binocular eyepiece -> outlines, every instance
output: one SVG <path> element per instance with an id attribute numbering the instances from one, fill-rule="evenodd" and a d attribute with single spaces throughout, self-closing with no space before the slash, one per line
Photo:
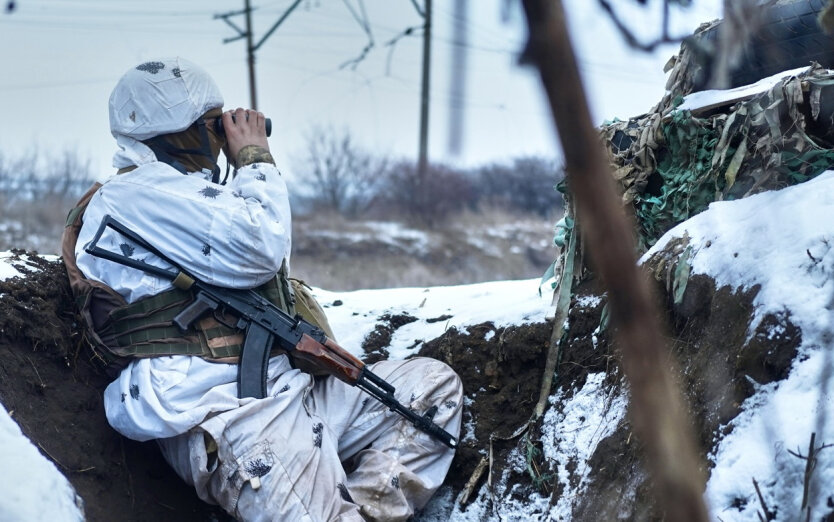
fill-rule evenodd
<path id="1" fill-rule="evenodd" d="M 222 117 L 218 116 L 214 122 L 214 129 L 217 134 L 221 136 L 225 136 L 225 130 L 223 124 Z M 271 131 L 272 127 L 270 118 L 265 118 L 265 125 L 266 133 L 267 137 L 271 136 Z M 236 121 L 234 115 L 232 115 L 233 121 Z"/>

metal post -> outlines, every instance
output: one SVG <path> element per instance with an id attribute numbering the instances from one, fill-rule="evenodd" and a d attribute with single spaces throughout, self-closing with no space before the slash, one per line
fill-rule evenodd
<path id="1" fill-rule="evenodd" d="M 453 26 L 453 44 L 450 77 L 451 78 L 449 108 L 449 125 L 448 152 L 452 155 L 457 156 L 462 152 L 463 146 L 464 117 L 465 111 L 464 99 L 466 92 L 468 29 L 468 0 L 455 0 L 453 15 L 454 19 Z"/>
<path id="2" fill-rule="evenodd" d="M 251 109 L 257 110 L 256 84 L 255 73 L 255 59 L 253 43 L 253 38 L 251 18 L 251 11 L 250 0 L 245 0 L 246 35 L 247 47 L 247 57 L 249 77 L 250 87 L 250 101 Z"/>
<path id="3" fill-rule="evenodd" d="M 425 0 L 424 18 L 423 55 L 420 114 L 419 156 L 418 159 L 418 174 L 421 184 L 425 181 L 428 162 L 428 130 L 429 108 L 430 66 L 431 38 L 432 0 Z"/>

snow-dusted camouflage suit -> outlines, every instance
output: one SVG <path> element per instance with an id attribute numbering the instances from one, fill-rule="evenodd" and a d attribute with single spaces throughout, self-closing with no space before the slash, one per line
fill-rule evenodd
<path id="1" fill-rule="evenodd" d="M 318 379 L 291 367 L 286 355 L 273 356 L 268 363 L 266 398 L 237 398 L 237 366 L 182 354 L 133 359 L 105 390 L 105 410 L 110 424 L 123 435 L 139 441 L 157 439 L 168 462 L 202 499 L 221 506 L 240 520 L 405 520 L 424 505 L 443 481 L 454 452 L 418 430 L 357 389 L 332 378 Z M 86 207 L 75 250 L 77 266 L 88 279 L 106 284 L 131 304 L 171 289 L 169 282 L 89 255 L 82 248 L 92 238 L 105 214 L 115 217 L 205 282 L 224 287 L 253 288 L 271 280 L 289 257 L 291 221 L 286 185 L 268 154 L 254 154 L 253 162 L 239 161 L 237 173 L 227 185 L 213 184 L 209 170 L 184 175 L 158 158 L 140 139 L 183 131 L 204 114 L 224 104 L 214 82 L 202 69 L 181 58 L 146 63 L 127 72 L 110 99 L 111 130 L 120 148 L 114 158 L 114 167 L 128 171 L 111 178 L 94 194 Z M 379 362 L 371 369 L 396 387 L 396 399 L 419 412 L 438 405 L 435 422 L 456 436 L 460 429 L 462 394 L 461 382 L 451 369 L 436 360 L 419 359 Z M 161 260 L 114 235 L 105 235 L 99 244 L 159 266 Z"/>

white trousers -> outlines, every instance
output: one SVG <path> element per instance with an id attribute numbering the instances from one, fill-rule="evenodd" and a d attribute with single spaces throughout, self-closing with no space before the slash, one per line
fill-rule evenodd
<path id="1" fill-rule="evenodd" d="M 183 436 L 160 440 L 164 456 L 185 481 L 194 485 L 201 500 L 218 504 L 241 521 L 404 521 L 425 505 L 443 481 L 455 452 L 418 429 L 362 391 L 331 377 L 314 382 L 310 376 L 294 370 L 282 374 L 271 396 L 216 415 Z M 434 405 L 438 407 L 433 421 L 456 437 L 460 433 L 463 388 L 457 375 L 442 362 L 421 357 L 402 361 L 382 361 L 369 368 L 396 388 L 395 397 L 420 415 Z M 213 441 L 217 447 L 216 453 L 207 448 Z"/>

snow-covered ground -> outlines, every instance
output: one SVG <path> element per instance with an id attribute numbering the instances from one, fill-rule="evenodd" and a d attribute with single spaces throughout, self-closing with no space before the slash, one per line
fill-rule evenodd
<path id="1" fill-rule="evenodd" d="M 467 325 L 476 325 L 490 320 L 496 327 L 542 321 L 549 310 L 550 297 L 538 295 L 538 280 L 523 280 L 484 283 L 458 286 L 355 291 L 351 292 L 332 292 L 316 289 L 314 294 L 325 310 L 339 344 L 356 355 L 363 355 L 360 348 L 364 337 L 375 328 L 378 318 L 385 314 L 407 314 L 419 319 L 397 329 L 388 350 L 391 358 L 401 359 L 419 350 L 421 341 L 431 341 L 452 327 L 465 331 Z"/>
<path id="2" fill-rule="evenodd" d="M 758 391 L 742 405 L 742 413 L 731 422 L 732 432 L 721 441 L 711 458 L 715 463 L 705 492 L 714 516 L 726 522 L 754 520 L 761 507 L 753 483 L 755 479 L 769 508 L 778 507 L 777 520 L 800 520 L 806 462 L 788 451 L 807 456 L 811 434 L 816 433 L 816 446 L 834 443 L 834 402 L 832 398 L 834 281 L 834 170 L 803 184 L 734 201 L 713 203 L 708 210 L 679 225 L 664 236 L 646 256 L 663 247 L 672 237 L 689 236 L 694 255 L 691 262 L 693 274 L 708 274 L 720 284 L 742 289 L 762 285 L 754 303 L 756 307 L 751 333 L 765 314 L 788 312 L 791 321 L 801 329 L 802 339 L 798 355 L 786 380 L 756 387 Z M 812 521 L 834 510 L 834 447 L 819 451 L 810 484 Z"/>
<path id="3" fill-rule="evenodd" d="M 41 455 L 33 444 L 23 434 L 8 412 L 0 404 L 0 460 L 3 464 L 3 469 L 0 475 L 0 520 L 12 522 L 71 522 L 84 520 L 83 509 L 83 502 L 76 494 L 69 482 L 50 461 Z"/>
<path id="4" fill-rule="evenodd" d="M 667 233 L 645 257 L 662 248 L 672 238 L 687 235 L 693 250 L 692 273 L 711 275 L 719 284 L 744 289 L 760 284 L 753 325 L 767 313 L 787 313 L 803 334 L 799 353 L 786 380 L 762 386 L 742 405 L 742 413 L 731 422 L 733 430 L 721 440 L 710 458 L 715 461 L 705 493 L 714 521 L 755 520 L 760 504 L 752 481 L 756 478 L 768 507 L 778 507 L 777 520 L 798 520 L 803 493 L 806 462 L 788 451 L 806 455 L 811 434 L 816 432 L 816 446 L 834 443 L 834 401 L 831 396 L 834 283 L 834 172 L 828 172 L 804 184 L 731 202 L 720 202 Z M 542 320 L 549 311 L 550 298 L 537 295 L 538 280 L 525 280 L 447 287 L 370 290 L 337 293 L 318 289 L 314 292 L 327 311 L 339 343 L 355 352 L 382 315 L 407 313 L 419 319 L 396 330 L 390 349 L 390 357 L 403 358 L 419 348 L 419 340 L 431 340 L 453 325 L 460 329 L 489 320 L 500 326 Z M 580 459 L 578 474 L 583 477 L 582 462 L 617 424 L 624 411 L 625 398 L 608 396 L 600 375 L 590 375 L 582 389 L 546 415 L 543 444 L 546 458 L 562 462 L 572 457 Z M 43 460 L 4 413 L 0 412 L 0 452 L 11 453 L 22 462 L 7 469 L 26 469 L 26 474 L 0 473 L 0 487 L 4 499 L 17 496 L 37 510 L 25 520 L 37 520 L 45 506 L 39 491 L 66 491 L 66 483 L 55 468 Z M 577 491 L 567 482 L 564 500 L 550 507 L 544 498 L 500 505 L 497 512 L 488 507 L 489 492 L 483 489 L 465 510 L 453 505 L 450 495 L 441 495 L 423 520 L 568 520 L 572 496 L 581 494 L 582 480 Z M 812 520 L 829 512 L 834 478 L 834 447 L 820 450 L 810 482 Z M 52 495 L 66 511 L 62 517 L 50 511 L 50 520 L 77 520 L 71 494 Z M 0 254 L 0 277 L 12 277 L 16 272 Z M 48 489 L 43 484 L 62 484 Z M 0 502 L 0 520 L 5 511 Z"/>

